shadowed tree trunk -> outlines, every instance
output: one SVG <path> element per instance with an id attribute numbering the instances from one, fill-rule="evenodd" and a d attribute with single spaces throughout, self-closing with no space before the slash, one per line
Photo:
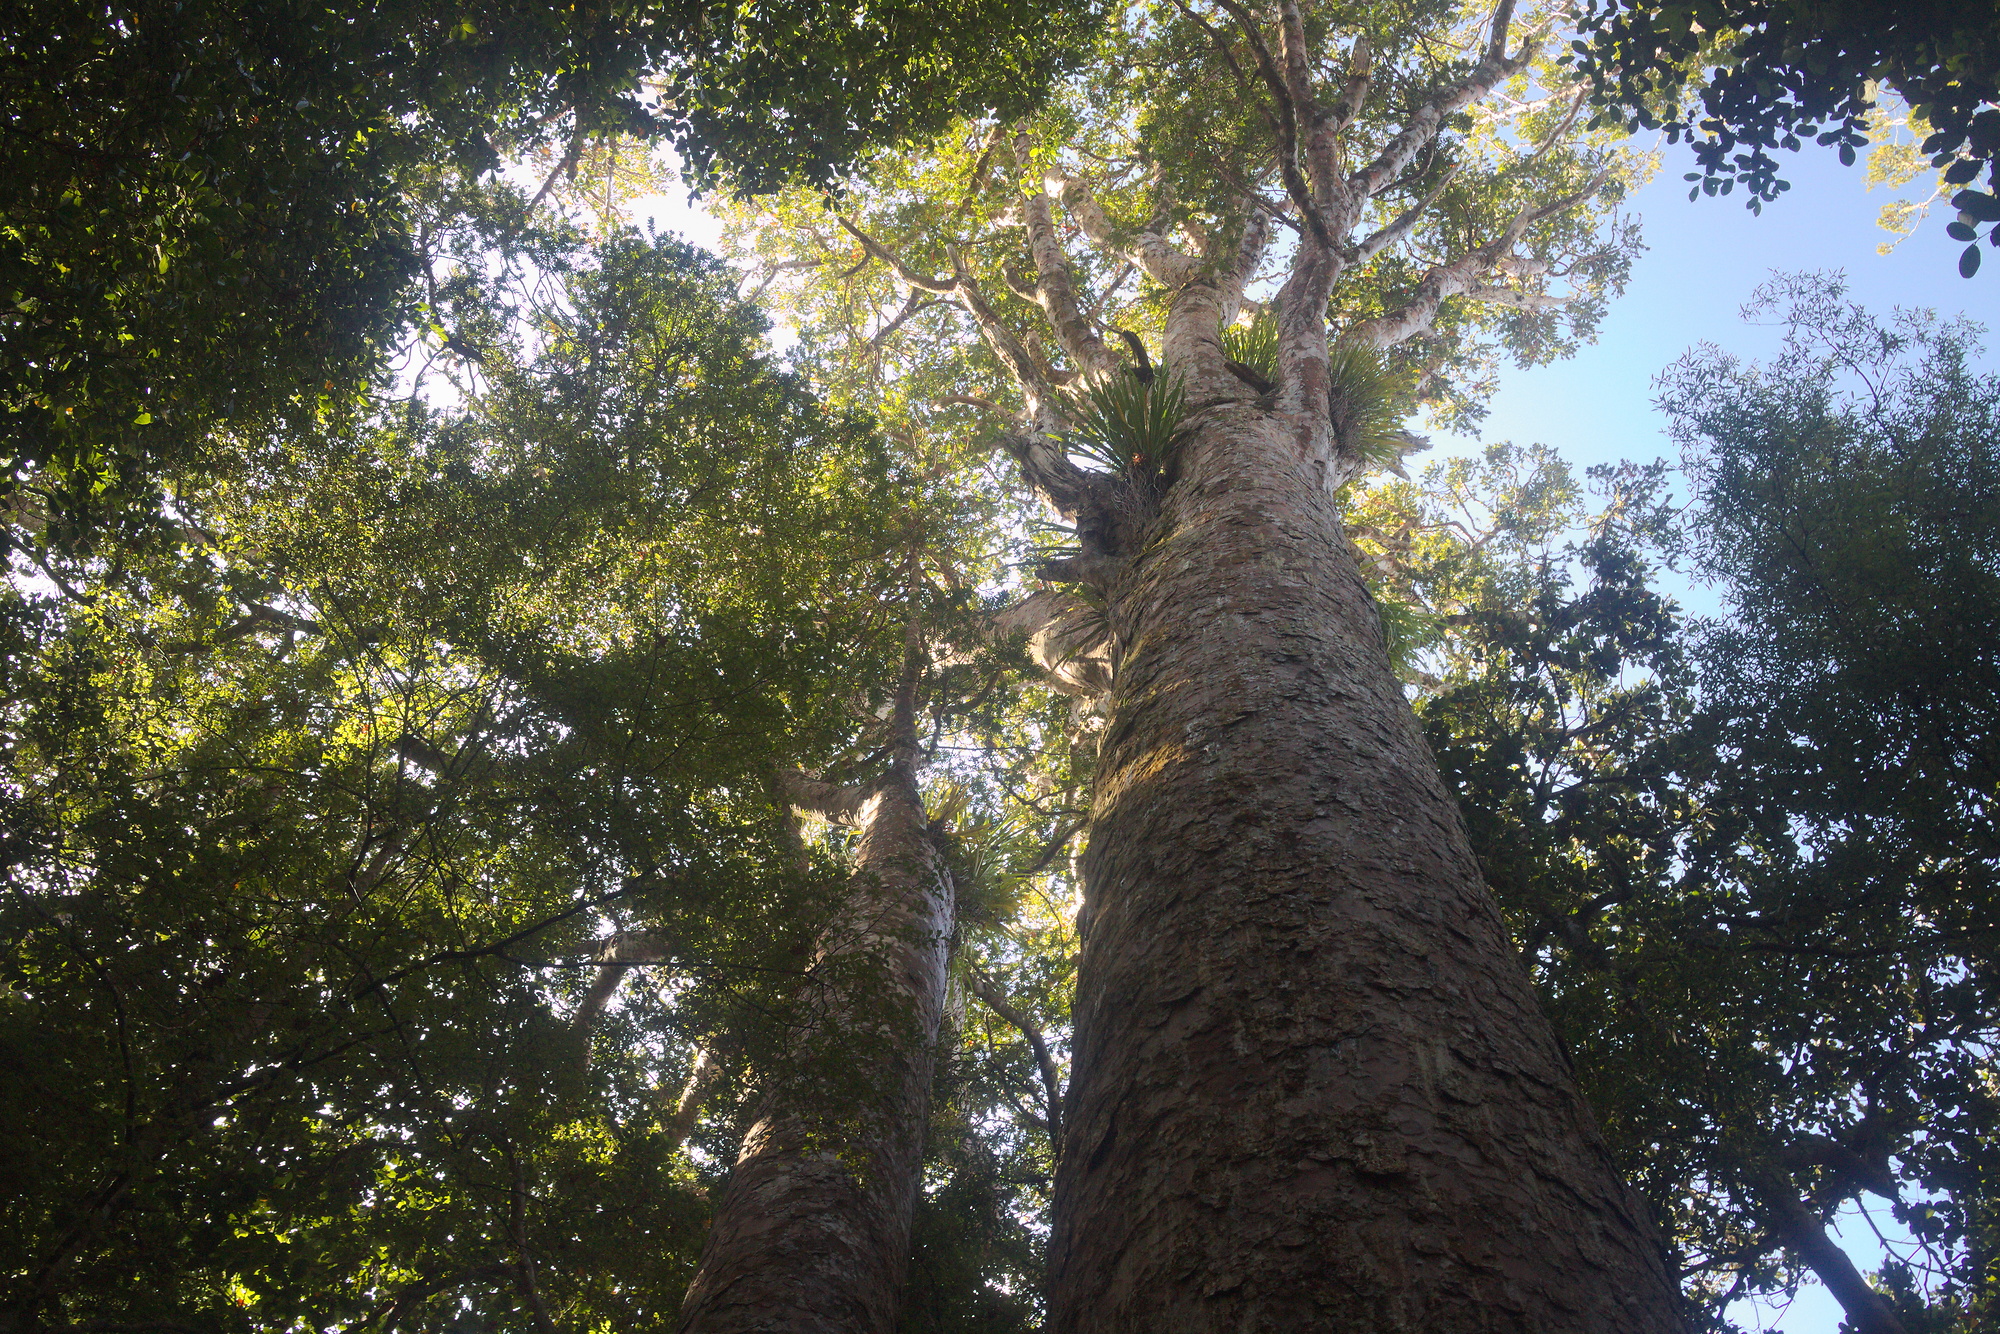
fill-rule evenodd
<path id="1" fill-rule="evenodd" d="M 1673 1331 L 1679 1304 L 1643 1205 L 1615 1174 L 1483 884 L 1458 817 L 1395 678 L 1337 506 L 1282 421 L 1250 405 L 1213 410 L 1190 443 L 1158 524 L 1163 539 L 1132 561 L 1111 588 L 1117 665 L 1085 863 L 1089 920 L 1080 968 L 1066 1152 L 1058 1177 L 1052 1253 L 1054 1331 L 1364 1330 Z"/>
<path id="2" fill-rule="evenodd" d="M 794 779 L 788 786 L 795 804 L 859 829 L 847 899 L 821 936 L 803 1007 L 808 1021 L 769 1088 L 722 1196 L 682 1313 L 685 1334 L 763 1331 L 887 1334 L 895 1328 L 898 1295 L 907 1262 L 946 981 L 947 952 L 954 911 L 952 884 L 935 851 L 916 779 L 915 648 L 894 716 L 895 758 L 879 783 L 858 790 Z"/>

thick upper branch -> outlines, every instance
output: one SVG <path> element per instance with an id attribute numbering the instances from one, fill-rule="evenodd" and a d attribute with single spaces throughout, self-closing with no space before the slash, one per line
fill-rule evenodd
<path id="1" fill-rule="evenodd" d="M 1128 246 L 1120 244 L 1107 217 L 1088 189 L 1076 180 L 1051 173 L 1046 182 L 1056 187 L 1055 194 L 1091 241 L 1106 251 L 1128 260 L 1157 281 L 1170 288 L 1179 288 L 1194 275 L 1199 265 L 1198 260 L 1177 248 L 1156 228 L 1150 226 L 1134 236 Z"/>
<path id="2" fill-rule="evenodd" d="M 1038 181 L 1032 191 L 1025 193 L 1022 215 L 1036 275 L 1034 294 L 1062 348 L 1086 376 L 1097 380 L 1116 371 L 1117 359 L 1085 317 L 1068 255 L 1064 252 L 1055 229 L 1046 181 Z M 1032 142 L 1024 130 L 1016 137 L 1016 157 L 1024 170 L 1032 167 Z"/>
<path id="3" fill-rule="evenodd" d="M 1389 141 L 1373 161 L 1348 177 L 1348 187 L 1356 203 L 1372 197 L 1398 178 L 1418 153 L 1435 138 L 1447 117 L 1490 92 L 1496 84 L 1525 68 L 1533 49 L 1530 44 L 1515 58 L 1507 58 L 1503 52 L 1491 49 L 1467 79 L 1433 98 L 1412 115 L 1404 129 Z"/>
<path id="4" fill-rule="evenodd" d="M 1531 226 L 1574 207 L 1598 192 L 1608 174 L 1600 171 L 1583 189 L 1542 206 L 1522 210 L 1493 241 L 1453 260 L 1429 269 L 1409 302 L 1383 316 L 1354 325 L 1345 336 L 1379 348 L 1391 347 L 1429 328 L 1443 302 L 1450 297 L 1480 292 L 1480 299 L 1517 305 L 1523 308 L 1547 308 L 1529 300 L 1535 294 L 1519 293 L 1503 296 L 1510 289 L 1490 288 L 1480 282 L 1482 275 L 1502 265 Z"/>

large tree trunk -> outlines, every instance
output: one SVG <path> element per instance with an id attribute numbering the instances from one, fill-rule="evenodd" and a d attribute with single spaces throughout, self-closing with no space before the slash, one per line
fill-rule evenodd
<path id="1" fill-rule="evenodd" d="M 1054 1211 L 1050 1329 L 1058 1334 L 1174 1334 L 1179 1331 L 1678 1332 L 1681 1303 L 1644 1206 L 1615 1173 L 1478 871 L 1460 821 L 1388 662 L 1376 613 L 1319 465 L 1302 462 L 1295 432 L 1251 403 L 1211 407 L 1188 445 L 1154 533 L 1109 590 L 1118 662 L 1085 863 L 1087 925 L 1075 1008 L 1074 1069 Z"/>
<path id="2" fill-rule="evenodd" d="M 784 1331 L 788 1334 L 889 1334 L 896 1325 L 897 1297 L 907 1262 L 945 985 L 953 890 L 933 850 L 911 764 L 904 760 L 858 806 L 859 840 L 847 903 L 822 938 L 806 1007 L 811 1020 L 751 1128 L 716 1213 L 683 1313 L 684 1334 Z"/>

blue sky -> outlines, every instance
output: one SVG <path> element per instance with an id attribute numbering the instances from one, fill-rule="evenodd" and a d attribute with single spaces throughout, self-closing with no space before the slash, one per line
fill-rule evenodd
<path id="1" fill-rule="evenodd" d="M 2000 264 L 1971 280 L 1959 278 L 1955 265 L 1962 246 L 1942 233 L 1950 211 L 1939 209 L 1889 256 L 1876 251 L 1889 237 L 1874 221 L 1889 193 L 1867 190 L 1861 167 L 1843 168 L 1832 151 L 1808 151 L 1787 157 L 1785 175 L 1794 187 L 1757 216 L 1736 197 L 1688 199 L 1683 173 L 1693 167 L 1686 149 L 1668 147 L 1663 169 L 1629 204 L 1643 222 L 1647 250 L 1637 261 L 1627 293 L 1612 304 L 1595 343 L 1566 361 L 1531 370 L 1506 371 L 1479 438 L 1551 445 L 1579 471 L 1590 464 L 1678 456 L 1653 405 L 1652 379 L 1697 343 L 1708 341 L 1743 357 L 1763 357 L 1777 348 L 1777 333 L 1741 322 L 1740 308 L 1773 271 L 1837 270 L 1846 274 L 1852 299 L 1871 308 L 1931 307 L 1944 317 L 1964 313 L 1988 323 L 2000 307 L 1995 297 Z M 1676 590 L 1692 612 L 1717 610 L 1712 593 L 1683 586 Z M 1478 447 L 1470 438 L 1437 435 L 1429 458 Z"/>

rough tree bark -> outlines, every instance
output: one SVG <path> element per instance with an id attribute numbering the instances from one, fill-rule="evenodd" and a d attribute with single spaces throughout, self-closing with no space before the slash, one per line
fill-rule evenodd
<path id="1" fill-rule="evenodd" d="M 683 1334 L 785 1331 L 789 1334 L 891 1334 L 908 1256 L 946 980 L 954 907 L 952 884 L 936 853 L 919 791 L 914 720 L 915 647 L 893 720 L 895 756 L 881 781 L 859 790 L 797 780 L 789 785 L 794 803 L 859 828 L 847 899 L 821 936 L 804 1006 L 808 1020 L 767 1092 L 720 1201 L 682 1314 Z"/>
<path id="2" fill-rule="evenodd" d="M 1211 412 L 1192 441 L 1159 523 L 1165 539 L 1134 560 L 1111 590 L 1119 658 L 1084 865 L 1089 922 L 1080 967 L 1065 1156 L 1056 1185 L 1051 1328 L 1058 1331 L 1390 1330 L 1661 1331 L 1679 1329 L 1678 1300 L 1644 1209 L 1615 1173 L 1481 880 L 1462 826 L 1395 678 L 1337 506 L 1274 414 L 1240 404 Z"/>
<path id="3" fill-rule="evenodd" d="M 1064 371 L 984 293 L 964 245 L 943 247 L 954 271 L 925 274 L 850 219 L 845 230 L 912 290 L 958 303 L 1020 390 L 1024 410 L 1007 446 L 1032 487 L 1075 528 L 1080 551 L 1040 568 L 1043 579 L 1086 587 L 1096 619 L 1045 593 L 1020 618 L 1039 659 L 1092 667 L 1058 682 L 1073 692 L 1109 688 L 1087 847 L 1074 1039 L 1051 1233 L 1050 1334 L 1179 1334 L 1183 1331 L 1517 1331 L 1521 1334 L 1667 1334 L 1684 1328 L 1680 1297 L 1644 1204 L 1618 1177 L 1480 876 L 1459 817 L 1395 677 L 1336 495 L 1363 465 L 1330 349 L 1329 297 L 1342 272 L 1408 237 L 1428 201 L 1363 234 L 1369 203 L 1404 180 L 1454 117 L 1529 66 L 1532 50 L 1507 51 L 1513 0 L 1502 0 L 1464 67 L 1381 135 L 1342 137 L 1370 103 L 1371 52 L 1355 39 L 1338 84 L 1322 90 L 1299 3 L 1277 0 L 1274 24 L 1233 0 L 1214 0 L 1215 23 L 1180 5 L 1262 89 L 1283 199 L 1245 198 L 1239 217 L 1118 227 L 1081 182 L 1060 177 L 1017 140 L 1021 203 L 990 220 L 1020 227 L 1035 271 L 1008 284 L 1036 301 Z M 1099 251 L 1148 277 L 1167 298 L 1159 360 L 1185 386 L 1185 434 L 1156 474 L 1086 471 L 1070 456 L 1068 384 L 1129 374 L 1089 317 L 1054 220 L 1056 204 Z M 1522 242 L 1599 191 L 1602 173 L 1580 191 L 1526 206 L 1475 241 L 1456 231 L 1399 302 L 1340 333 L 1351 346 L 1384 348 L 1422 334 L 1454 300 L 1528 304 L 1562 299 L 1504 280 L 1545 272 Z M 1225 362 L 1220 340 L 1263 261 L 1276 219 L 1297 237 L 1275 302 L 1275 377 Z"/>

